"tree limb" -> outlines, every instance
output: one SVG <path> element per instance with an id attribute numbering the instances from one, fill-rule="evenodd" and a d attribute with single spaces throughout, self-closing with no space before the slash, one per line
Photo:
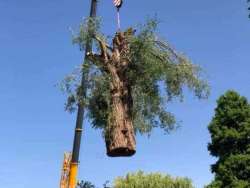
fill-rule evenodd
<path id="1" fill-rule="evenodd" d="M 111 47 L 103 40 L 99 37 L 95 35 L 94 34 L 94 39 L 97 40 L 97 41 L 99 44 L 101 51 L 101 56 L 103 56 L 106 62 L 110 59 L 111 56 L 109 52 L 108 51 L 109 49 L 112 53 L 113 50 L 112 47 Z"/>
<path id="2" fill-rule="evenodd" d="M 106 63 L 105 62 L 102 56 L 98 54 L 94 54 L 93 52 L 88 52 L 87 55 L 88 59 L 93 63 L 98 66 L 104 66 L 102 65 Z"/>

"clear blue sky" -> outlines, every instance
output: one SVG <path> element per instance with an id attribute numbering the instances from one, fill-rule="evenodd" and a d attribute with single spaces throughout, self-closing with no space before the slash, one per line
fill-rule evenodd
<path id="1" fill-rule="evenodd" d="M 64 151 L 71 150 L 72 146 L 73 131 L 75 124 L 75 114 L 71 115 L 64 112 L 64 103 L 65 97 L 54 85 L 58 82 L 68 73 L 81 63 L 82 56 L 77 47 L 72 46 L 70 33 L 68 27 L 76 28 L 83 17 L 89 15 L 89 0 L 56 0 L 52 1 L 46 0 L 41 1 L 35 0 L 0 0 L 0 78 L 1 82 L 0 93 L 0 187 L 9 188 L 54 188 L 58 186 L 63 155 Z M 175 113 L 178 119 L 182 121 L 182 128 L 170 135 L 164 135 L 160 130 L 155 130 L 151 138 L 137 136 L 137 153 L 133 158 L 111 159 L 105 156 L 105 146 L 100 131 L 91 130 L 89 123 L 86 123 L 81 150 L 80 178 L 89 180 L 100 186 L 106 180 L 111 180 L 117 176 L 141 169 L 148 172 L 158 172 L 168 173 L 175 176 L 186 176 L 191 178 L 197 188 L 201 188 L 213 179 L 209 165 L 216 160 L 209 156 L 207 149 L 207 144 L 210 138 L 207 127 L 213 115 L 213 111 L 216 105 L 216 99 L 228 89 L 235 89 L 250 99 L 250 22 L 247 18 L 247 3 L 243 0 L 238 1 L 232 0 L 188 0 L 161 0 L 155 1 L 135 0 L 126 0 L 121 14 L 123 28 L 143 21 L 147 15 L 153 15 L 157 13 L 162 22 L 160 26 L 160 33 L 177 49 L 188 55 L 194 62 L 199 64 L 205 69 L 212 88 L 209 100 L 203 101 L 196 100 L 190 93 L 186 94 L 185 103 L 176 102 L 169 104 L 169 110 Z M 110 0 L 100 0 L 100 4 L 98 14 L 102 16 L 104 22 L 103 30 L 109 35 L 115 32 L 115 12 Z"/>

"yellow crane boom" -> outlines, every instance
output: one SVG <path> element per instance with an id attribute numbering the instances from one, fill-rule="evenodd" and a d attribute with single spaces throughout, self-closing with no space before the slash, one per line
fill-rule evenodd
<path id="1" fill-rule="evenodd" d="M 69 183 L 69 179 L 70 167 L 72 155 L 70 152 L 66 152 L 65 154 L 64 152 L 64 158 L 61 172 L 60 187 L 61 188 L 68 188 Z"/>
<path id="2" fill-rule="evenodd" d="M 64 158 L 62 172 L 60 186 L 60 188 L 76 188 L 77 184 L 77 178 L 79 159 L 80 147 L 83 123 L 85 108 L 82 104 L 78 104 L 78 108 L 76 124 L 73 145 L 72 153 L 66 153 L 64 154 Z M 81 85 L 83 93 L 83 96 L 86 96 L 86 84 L 85 84 L 88 78 L 88 72 L 84 71 L 83 72 L 81 83 Z M 96 17 L 97 1 L 98 0 L 91 0 L 90 18 L 91 17 Z M 92 49 L 92 40 L 90 40 L 86 45 L 85 56 L 84 58 L 86 61 L 87 57 L 87 53 L 91 51 Z"/>

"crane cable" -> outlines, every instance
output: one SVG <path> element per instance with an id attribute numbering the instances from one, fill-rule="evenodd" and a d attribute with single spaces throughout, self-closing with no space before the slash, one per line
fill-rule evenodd
<path id="1" fill-rule="evenodd" d="M 117 25 L 119 31 L 121 29 L 120 14 L 120 8 L 122 7 L 123 1 L 124 0 L 113 0 L 113 2 L 115 6 L 117 9 Z"/>

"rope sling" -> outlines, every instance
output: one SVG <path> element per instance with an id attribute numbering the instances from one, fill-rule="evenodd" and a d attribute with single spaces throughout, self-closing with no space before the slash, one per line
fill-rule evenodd
<path id="1" fill-rule="evenodd" d="M 122 30 L 121 29 L 120 14 L 120 8 L 122 7 L 123 1 L 124 0 L 113 0 L 113 2 L 117 10 L 117 23 L 118 31 Z"/>

